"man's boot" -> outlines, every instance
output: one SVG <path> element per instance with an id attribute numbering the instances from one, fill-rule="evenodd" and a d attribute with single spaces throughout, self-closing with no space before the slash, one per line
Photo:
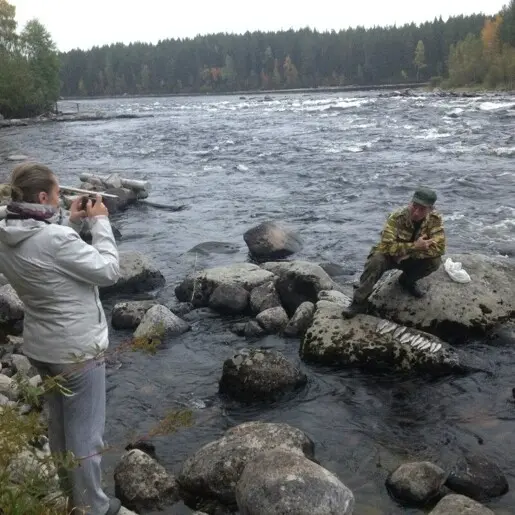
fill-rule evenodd
<path id="1" fill-rule="evenodd" d="M 342 310 L 342 317 L 347 319 L 351 319 L 352 318 L 358 314 L 362 314 L 366 313 L 367 309 L 365 304 L 361 304 L 354 301 L 352 301 L 351 304 Z"/>
<path id="2" fill-rule="evenodd" d="M 422 298 L 425 294 L 425 292 L 421 290 L 419 286 L 414 281 L 410 281 L 404 273 L 399 277 L 399 283 L 402 289 L 411 295 L 416 298 Z"/>

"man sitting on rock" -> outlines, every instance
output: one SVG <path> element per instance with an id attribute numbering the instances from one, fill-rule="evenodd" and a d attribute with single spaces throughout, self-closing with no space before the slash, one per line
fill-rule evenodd
<path id="1" fill-rule="evenodd" d="M 446 241 L 442 218 L 434 209 L 437 196 L 435 192 L 427 188 L 420 188 L 415 192 L 411 202 L 408 206 L 390 214 L 383 229 L 380 242 L 373 247 L 367 259 L 359 285 L 355 291 L 352 302 L 341 314 L 346 318 L 351 318 L 356 314 L 366 312 L 367 301 L 375 285 L 385 272 L 392 269 L 399 269 L 403 272 L 399 278 L 399 284 L 407 292 L 417 298 L 421 298 L 424 294 L 416 283 L 420 279 L 429 275 L 437 270 L 441 264 L 441 256 L 445 253 Z"/>

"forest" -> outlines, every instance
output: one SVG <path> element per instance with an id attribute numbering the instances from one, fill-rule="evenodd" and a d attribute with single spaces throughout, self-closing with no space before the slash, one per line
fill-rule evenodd
<path id="1" fill-rule="evenodd" d="M 420 82 L 442 87 L 478 87 L 515 89 L 515 0 L 511 0 L 499 13 L 452 17 L 446 20 L 439 18 L 417 25 L 413 23 L 397 27 L 350 28 L 338 31 L 320 32 L 309 28 L 276 32 L 248 32 L 244 34 L 212 34 L 183 39 L 167 39 L 154 44 L 139 42 L 127 44 L 118 43 L 87 49 L 76 49 L 63 53 L 57 51 L 49 33 L 37 20 L 30 21 L 18 34 L 14 8 L 5 0 L 0 0 L 0 114 L 7 116 L 29 116 L 49 108 L 57 98 L 106 96 L 214 93 L 244 91 L 396 84 Z"/>
<path id="2" fill-rule="evenodd" d="M 446 78 L 451 86 L 482 84 L 491 87 L 505 85 L 512 87 L 515 77 L 513 72 L 515 40 L 515 0 L 510 3 L 496 16 L 475 15 L 454 17 L 445 21 L 440 18 L 420 25 L 411 24 L 398 27 L 353 28 L 336 32 L 320 32 L 307 28 L 295 31 L 246 33 L 241 35 L 227 34 L 204 35 L 189 39 L 167 39 L 154 45 L 145 43 L 117 44 L 84 50 L 74 50 L 61 55 L 61 74 L 62 96 L 84 96 L 136 94 L 200 93 L 325 87 L 353 85 L 373 85 L 420 81 L 437 83 Z"/>

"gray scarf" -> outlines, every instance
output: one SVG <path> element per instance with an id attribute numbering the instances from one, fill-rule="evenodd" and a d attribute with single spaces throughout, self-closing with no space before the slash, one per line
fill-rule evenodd
<path id="1" fill-rule="evenodd" d="M 49 223 L 54 223 L 61 224 L 64 216 L 62 208 L 56 208 L 49 205 L 24 202 L 11 201 L 7 206 L 6 215 L 6 219 L 32 219 Z"/>

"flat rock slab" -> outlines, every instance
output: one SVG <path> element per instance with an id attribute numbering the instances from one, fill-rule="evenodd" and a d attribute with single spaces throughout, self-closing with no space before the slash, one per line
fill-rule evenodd
<path id="1" fill-rule="evenodd" d="M 353 366 L 373 370 L 408 371 L 415 370 L 435 374 L 446 373 L 463 370 L 458 356 L 449 345 L 435 336 L 368 315 L 359 315 L 349 320 L 341 317 L 342 305 L 322 300 L 318 301 L 312 324 L 308 329 L 302 340 L 300 354 L 304 360 L 328 365 Z"/>
<path id="2" fill-rule="evenodd" d="M 478 334 L 483 335 L 496 324 L 508 319 L 515 314 L 515 261 L 507 258 L 468 254 L 450 256 L 455 262 L 459 260 L 472 279 L 470 283 L 462 284 L 454 282 L 445 271 L 442 265 L 438 271 L 419 281 L 420 286 L 427 291 L 425 298 L 415 299 L 402 291 L 397 282 L 399 272 L 392 273 L 380 280 L 370 298 L 373 314 L 438 335 L 449 341 Z"/>
<path id="3" fill-rule="evenodd" d="M 180 283 L 175 289 L 175 293 L 178 300 L 182 302 L 190 302 L 196 307 L 204 307 L 208 306 L 209 300 L 214 291 L 218 286 L 231 284 L 240 286 L 249 292 L 256 287 L 274 279 L 274 274 L 254 264 L 246 263 L 237 263 L 228 266 L 205 269 L 189 276 Z"/>

